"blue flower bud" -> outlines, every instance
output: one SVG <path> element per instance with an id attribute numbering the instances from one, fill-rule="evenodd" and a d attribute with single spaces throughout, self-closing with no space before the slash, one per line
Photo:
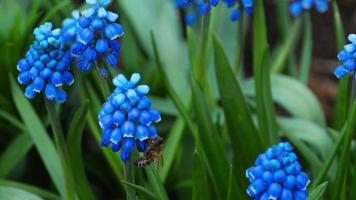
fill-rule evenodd
<path id="1" fill-rule="evenodd" d="M 281 195 L 280 199 L 283 200 L 289 200 L 293 199 L 293 195 L 291 191 L 286 189 L 283 189 Z"/>
<path id="2" fill-rule="evenodd" d="M 17 69 L 21 72 L 29 70 L 31 66 L 30 66 L 26 60 L 27 59 L 21 59 L 18 64 L 17 67 Z"/>
<path id="3" fill-rule="evenodd" d="M 67 99 L 67 94 L 64 90 L 58 89 L 57 88 L 55 95 L 55 101 L 58 103 L 64 103 Z"/>
<path id="4" fill-rule="evenodd" d="M 119 125 L 120 125 L 125 121 L 125 117 L 126 118 L 124 113 L 118 110 L 114 112 L 113 117 L 114 123 L 118 124 Z"/>
<path id="5" fill-rule="evenodd" d="M 140 125 L 138 126 L 137 127 L 135 133 L 136 138 L 140 141 L 143 141 L 149 138 L 149 132 L 145 126 Z"/>
<path id="6" fill-rule="evenodd" d="M 92 20 L 91 25 L 94 29 L 100 29 L 98 30 L 104 29 L 105 25 L 105 23 L 102 19 L 96 18 Z"/>
<path id="7" fill-rule="evenodd" d="M 47 99 L 52 100 L 55 98 L 56 92 L 55 86 L 51 84 L 47 84 L 45 90 L 45 94 L 47 98 Z"/>
<path id="8" fill-rule="evenodd" d="M 94 38 L 94 34 L 92 30 L 88 28 L 85 28 L 84 30 L 79 33 L 79 38 L 78 38 L 79 40 L 78 41 L 85 45 L 91 42 Z"/>
<path id="9" fill-rule="evenodd" d="M 111 135 L 112 131 L 112 129 L 104 129 L 102 134 L 102 138 L 101 145 L 107 147 L 105 146 L 109 146 L 110 142 Z"/>
<path id="10" fill-rule="evenodd" d="M 34 90 L 34 86 L 31 84 L 27 86 L 25 92 L 25 96 L 30 99 L 32 99 L 36 97 L 36 92 Z"/>
<path id="11" fill-rule="evenodd" d="M 36 77 L 33 82 L 32 84 L 33 86 L 33 90 L 38 93 L 39 93 L 43 90 L 45 83 L 43 79 L 39 77 Z"/>
<path id="12" fill-rule="evenodd" d="M 281 196 L 282 191 L 282 187 L 277 183 L 272 183 L 269 187 L 268 189 L 269 199 L 279 199 L 280 194 Z"/>
<path id="13" fill-rule="evenodd" d="M 121 140 L 123 138 L 123 134 L 119 128 L 116 128 L 112 131 L 110 139 L 111 143 L 116 144 L 118 144 Z"/>
<path id="14" fill-rule="evenodd" d="M 145 152 L 147 148 L 147 144 L 146 141 L 142 141 L 138 140 L 137 139 L 136 144 L 138 151 L 143 152 Z"/>
<path id="15" fill-rule="evenodd" d="M 127 122 L 124 122 L 122 126 L 122 130 L 124 137 L 133 137 L 133 135 L 135 131 L 135 125 L 134 123 L 130 121 L 125 121 Z"/>
<path id="16" fill-rule="evenodd" d="M 31 77 L 29 73 L 30 72 L 24 71 L 26 72 L 21 72 L 18 76 L 18 82 L 21 84 L 27 84 L 31 81 Z"/>
<path id="17" fill-rule="evenodd" d="M 96 44 L 95 48 L 97 52 L 101 53 L 105 53 L 108 52 L 109 48 L 109 45 L 107 40 L 105 39 L 99 39 L 96 43 Z"/>

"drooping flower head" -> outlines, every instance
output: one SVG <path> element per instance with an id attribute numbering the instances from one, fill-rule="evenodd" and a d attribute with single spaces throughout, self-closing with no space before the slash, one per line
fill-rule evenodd
<path id="1" fill-rule="evenodd" d="M 17 68 L 20 72 L 18 76 L 18 81 L 20 84 L 27 85 L 25 92 L 25 96 L 31 100 L 44 90 L 47 99 L 62 103 L 67 100 L 67 93 L 60 87 L 63 85 L 71 85 L 74 81 L 74 77 L 70 70 L 71 56 L 70 52 L 65 52 L 61 41 L 61 29 L 52 29 L 53 25 L 50 23 L 45 23 L 34 30 L 35 41 L 30 47 L 25 57 L 19 61 Z"/>
<path id="2" fill-rule="evenodd" d="M 327 11 L 329 7 L 328 0 L 291 0 L 292 2 L 290 6 L 290 13 L 294 16 L 299 16 L 303 11 L 304 10 L 309 10 L 314 6 L 318 12 L 323 13 Z"/>
<path id="3" fill-rule="evenodd" d="M 220 0 L 210 0 L 206 1 L 202 0 L 175 0 L 176 5 L 181 9 L 187 10 L 187 14 L 185 18 L 185 22 L 190 25 L 195 23 L 199 15 L 207 15 L 213 7 L 217 7 L 220 2 Z M 233 21 L 236 21 L 240 19 L 241 13 L 240 8 L 242 4 L 242 6 L 248 15 L 252 15 L 253 12 L 254 0 L 242 0 L 239 4 L 239 0 L 221 0 L 222 3 L 229 8 L 233 9 L 230 15 L 230 19 Z"/>
<path id="4" fill-rule="evenodd" d="M 343 50 L 338 54 L 338 58 L 343 64 L 336 68 L 335 73 L 336 77 L 338 78 L 342 78 L 346 76 L 350 73 L 354 73 L 356 70 L 356 34 L 350 34 L 348 37 L 348 39 L 351 43 L 344 46 L 344 50 Z M 356 80 L 356 76 L 355 74 L 355 78 Z"/>
<path id="5" fill-rule="evenodd" d="M 72 44 L 71 49 L 72 53 L 77 56 L 77 65 L 80 70 L 84 72 L 90 71 L 94 63 L 103 58 L 110 66 L 116 66 L 118 62 L 118 58 L 121 45 L 118 40 L 118 38 L 124 35 L 124 30 L 122 26 L 116 22 L 119 16 L 115 13 L 107 10 L 104 8 L 111 3 L 111 0 L 86 0 L 86 3 L 91 7 L 81 12 L 80 16 L 76 15 L 79 13 L 74 13 L 73 18 L 68 20 L 64 25 L 70 30 L 74 30 L 76 33 L 76 41 Z M 76 27 L 72 26 L 76 23 Z"/>
<path id="6" fill-rule="evenodd" d="M 308 175 L 304 173 L 295 153 L 293 153 L 293 148 L 289 142 L 283 142 L 270 148 L 264 153 L 260 154 L 254 164 L 256 165 L 246 170 L 246 175 L 251 183 L 247 190 L 247 194 L 252 198 L 257 200 L 261 199 L 288 200 L 292 199 L 299 200 L 306 200 L 308 197 L 307 187 L 310 182 Z"/>
<path id="7" fill-rule="evenodd" d="M 108 146 L 111 144 L 112 151 L 116 152 L 121 149 L 121 159 L 126 163 L 130 158 L 131 153 L 135 150 L 135 144 L 140 152 L 146 152 L 147 140 L 157 137 L 157 131 L 154 125 L 154 123 L 160 122 L 161 118 L 159 111 L 151 108 L 151 101 L 147 96 L 150 89 L 148 85 L 137 85 L 140 80 L 140 76 L 138 73 L 134 73 L 128 81 L 124 75 L 120 74 L 112 80 L 116 88 L 103 105 L 98 117 L 100 125 L 103 129 L 102 142 L 101 141 L 102 146 Z"/>

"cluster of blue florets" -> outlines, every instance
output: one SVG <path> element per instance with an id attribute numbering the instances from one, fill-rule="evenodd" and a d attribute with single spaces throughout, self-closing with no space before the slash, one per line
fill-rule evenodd
<path id="1" fill-rule="evenodd" d="M 61 40 L 61 29 L 56 29 L 52 30 L 53 27 L 51 23 L 45 23 L 34 30 L 35 40 L 26 54 L 25 58 L 21 59 L 18 64 L 17 68 L 20 72 L 18 76 L 18 81 L 20 84 L 27 85 L 25 92 L 25 96 L 31 100 L 44 90 L 47 99 L 62 103 L 67 100 L 67 93 L 60 87 L 64 85 L 71 85 L 74 81 L 74 77 L 70 70 L 71 58 L 70 52 L 64 52 Z"/>
<path id="2" fill-rule="evenodd" d="M 116 152 L 121 149 L 121 158 L 125 163 L 130 159 L 130 155 L 134 150 L 136 145 L 138 150 L 142 152 L 146 152 L 147 143 L 147 139 L 152 139 L 157 137 L 157 131 L 153 123 L 158 123 L 161 119 L 159 111 L 151 108 L 151 101 L 147 96 L 150 89 L 148 85 L 137 85 L 140 80 L 140 76 L 138 73 L 134 73 L 128 81 L 124 75 L 120 74 L 113 79 L 113 84 L 117 87 L 114 91 L 103 105 L 98 117 L 100 125 L 103 129 L 102 142 L 102 146 L 108 146 L 111 144 L 112 151 Z"/>
<path id="3" fill-rule="evenodd" d="M 188 24 L 194 24 L 197 20 L 197 16 L 202 15 L 207 15 L 210 11 L 212 7 L 216 7 L 219 4 L 220 0 L 212 0 L 208 1 L 200 0 L 175 0 L 176 5 L 181 9 L 185 9 L 189 10 L 185 18 L 185 22 Z M 238 0 L 221 0 L 226 6 L 234 9 L 231 13 L 230 18 L 232 21 L 236 21 L 240 19 L 241 13 L 239 8 L 239 4 Z M 244 9 L 248 15 L 252 15 L 253 11 L 254 0 L 242 0 L 242 5 Z"/>
<path id="4" fill-rule="evenodd" d="M 263 200 L 273 199 L 276 200 L 288 200 L 292 199 L 297 200 L 306 200 L 308 197 L 307 187 L 310 182 L 308 175 L 302 171 L 302 168 L 298 161 L 295 153 L 293 153 L 293 148 L 290 143 L 286 142 L 284 143 L 280 143 L 270 148 L 264 153 L 259 155 L 255 163 L 255 166 L 248 169 L 247 168 L 246 175 L 251 183 L 247 190 L 248 195 L 256 200 L 264 199 Z"/>
<path id="5" fill-rule="evenodd" d="M 77 65 L 80 70 L 84 72 L 90 71 L 94 63 L 98 60 L 104 57 L 108 64 L 115 67 L 118 62 L 118 58 L 121 47 L 118 38 L 124 35 L 124 30 L 122 26 L 115 21 L 120 17 L 116 13 L 106 10 L 105 7 L 111 3 L 111 0 L 86 0 L 86 3 L 91 7 L 79 13 L 76 10 L 73 14 L 73 18 L 64 20 L 63 27 L 65 31 L 66 41 L 72 39 L 76 34 L 76 38 L 74 42 L 71 46 L 71 51 L 77 58 Z"/>
<path id="6" fill-rule="evenodd" d="M 308 10 L 312 8 L 314 6 L 318 12 L 322 13 L 327 11 L 329 7 L 328 0 L 291 0 L 293 1 L 290 6 L 290 11 L 293 16 L 299 16 L 303 11 L 304 10 Z"/>
<path id="7" fill-rule="evenodd" d="M 356 70 L 356 34 L 350 34 L 348 37 L 348 39 L 351 43 L 344 46 L 344 50 L 343 50 L 338 54 L 338 58 L 343 64 L 336 68 L 335 73 L 335 74 L 337 77 L 338 78 L 342 78 L 346 76 L 346 75 L 350 73 L 354 73 Z M 355 80 L 356 78 L 356 73 L 355 75 Z"/>

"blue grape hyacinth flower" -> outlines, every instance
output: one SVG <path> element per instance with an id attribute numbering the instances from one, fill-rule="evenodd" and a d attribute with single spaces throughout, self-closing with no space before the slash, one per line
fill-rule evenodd
<path id="1" fill-rule="evenodd" d="M 283 142 L 270 148 L 264 153 L 260 154 L 254 164 L 256 165 L 246 170 L 246 175 L 251 184 L 248 186 L 247 193 L 250 197 L 256 200 L 268 200 L 272 199 L 277 200 L 288 200 L 292 199 L 297 200 L 306 200 L 308 197 L 307 187 L 310 182 L 308 175 L 304 173 L 295 153 L 293 153 L 293 148 L 291 144 L 287 142 Z"/>
<path id="2" fill-rule="evenodd" d="M 356 34 L 350 34 L 348 37 L 348 39 L 351 43 L 344 46 L 344 50 L 343 50 L 338 54 L 338 58 L 343 64 L 339 66 L 336 68 L 334 73 L 337 78 L 342 78 L 346 76 L 350 73 L 354 73 L 356 70 Z M 355 81 L 356 79 L 356 73 L 355 75 Z"/>
<path id="3" fill-rule="evenodd" d="M 124 31 L 123 26 L 116 22 L 119 16 L 115 13 L 105 9 L 111 2 L 111 0 L 86 0 L 86 3 L 91 7 L 81 12 L 80 16 L 75 15 L 73 18 L 65 23 L 66 27 L 71 30 L 70 27 L 73 27 L 73 22 L 78 26 L 74 28 L 76 32 L 76 40 L 71 47 L 71 51 L 77 58 L 77 67 L 83 72 L 87 72 L 91 70 L 94 63 L 100 59 L 104 58 L 109 65 L 113 67 L 117 65 L 119 53 L 122 45 L 119 43 L 118 38 L 124 35 Z"/>
<path id="4" fill-rule="evenodd" d="M 185 22 L 189 25 L 193 24 L 197 21 L 198 17 L 202 15 L 206 15 L 210 12 L 212 8 L 218 6 L 220 2 L 221 2 L 228 7 L 232 9 L 230 16 L 231 21 L 236 21 L 240 19 L 241 14 L 239 1 L 237 0 L 212 0 L 208 1 L 200 0 L 175 0 L 176 5 L 177 5 L 180 9 L 187 10 L 187 13 L 185 17 Z M 252 15 L 253 12 L 254 0 L 241 0 L 241 4 L 245 11 L 248 15 Z"/>
<path id="5" fill-rule="evenodd" d="M 309 10 L 314 6 L 318 12 L 322 13 L 327 11 L 329 7 L 329 5 L 328 0 L 292 0 L 292 2 L 290 5 L 290 13 L 294 16 L 299 16 L 303 11 L 304 10 Z"/>
<path id="6" fill-rule="evenodd" d="M 161 117 L 158 110 L 151 108 L 151 101 L 147 96 L 150 89 L 148 85 L 137 85 L 141 78 L 138 73 L 134 73 L 128 81 L 124 75 L 120 74 L 112 80 L 116 88 L 103 105 L 98 117 L 100 126 L 103 128 L 102 140 L 101 145 L 105 147 L 111 145 L 112 151 L 116 152 L 121 149 L 121 159 L 126 163 L 129 159 L 136 146 L 140 152 L 146 152 L 147 140 L 157 137 L 157 131 L 154 124 L 160 121 Z"/>
<path id="7" fill-rule="evenodd" d="M 67 100 L 67 93 L 61 87 L 64 85 L 72 85 L 74 81 L 74 76 L 70 70 L 71 58 L 70 52 L 64 51 L 61 38 L 61 29 L 53 29 L 52 31 L 53 25 L 50 23 L 46 23 L 34 29 L 35 42 L 30 47 L 25 56 L 25 57 L 18 62 L 17 68 L 19 72 L 18 78 L 18 82 L 23 85 L 27 85 L 25 92 L 25 96 L 30 99 L 32 99 L 36 97 L 38 93 L 44 91 L 47 99 L 62 103 Z"/>

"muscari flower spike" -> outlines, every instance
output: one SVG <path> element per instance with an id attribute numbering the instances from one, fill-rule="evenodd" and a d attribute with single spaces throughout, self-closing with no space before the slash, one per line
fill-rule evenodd
<path id="1" fill-rule="evenodd" d="M 297 200 L 306 200 L 308 197 L 307 187 L 310 182 L 308 175 L 302 171 L 302 168 L 298 161 L 295 153 L 293 153 L 293 148 L 291 144 L 287 142 L 283 142 L 270 148 L 264 153 L 260 154 L 254 164 L 256 165 L 246 170 L 246 175 L 251 184 L 248 186 L 247 193 L 249 196 L 255 200 L 288 200 L 292 199 Z"/>
<path id="2" fill-rule="evenodd" d="M 115 13 L 105 9 L 111 2 L 111 0 L 86 0 L 86 2 L 90 7 L 79 14 L 75 12 L 73 18 L 69 19 L 63 24 L 69 32 L 69 36 L 71 35 L 71 31 L 76 31 L 76 39 L 71 47 L 71 51 L 77 58 L 77 65 L 80 70 L 84 72 L 90 71 L 94 63 L 103 57 L 111 66 L 116 66 L 118 62 L 118 58 L 121 47 L 118 38 L 124 35 L 124 30 L 122 26 L 116 22 L 119 16 Z"/>
<path id="3" fill-rule="evenodd" d="M 151 101 L 147 96 L 150 89 L 148 85 L 137 85 L 141 78 L 138 73 L 134 73 L 128 81 L 124 75 L 120 74 L 112 80 L 116 88 L 103 105 L 98 117 L 100 126 L 103 128 L 102 140 L 101 145 L 105 147 L 111 145 L 112 151 L 116 152 L 121 149 L 121 158 L 125 163 L 130 159 L 131 153 L 135 150 L 135 145 L 140 152 L 145 152 L 147 147 L 147 140 L 157 137 L 157 131 L 153 123 L 158 123 L 161 119 L 159 111 L 151 108 Z"/>
<path id="4" fill-rule="evenodd" d="M 19 61 L 17 67 L 19 71 L 18 82 L 23 85 L 27 85 L 25 92 L 25 96 L 30 99 L 36 98 L 37 94 L 44 90 L 47 99 L 62 103 L 67 100 L 67 93 L 60 87 L 64 85 L 72 85 L 74 81 L 74 77 L 70 70 L 71 56 L 70 52 L 65 52 L 61 40 L 61 29 L 52 29 L 53 25 L 50 23 L 45 23 L 34 30 L 35 41 L 30 47 L 24 58 Z"/>
<path id="5" fill-rule="evenodd" d="M 338 58 L 343 64 L 339 66 L 336 68 L 334 73 L 337 78 L 342 78 L 346 76 L 350 73 L 354 73 L 356 70 L 356 34 L 350 34 L 348 37 L 348 39 L 351 43 L 344 46 L 344 50 L 343 50 L 338 54 Z M 356 73 L 355 75 L 355 81 L 356 79 Z"/>
<path id="6" fill-rule="evenodd" d="M 220 2 L 220 0 L 210 0 L 206 2 L 207 1 L 201 0 L 175 0 L 176 5 L 180 8 L 188 11 L 187 15 L 185 17 L 185 22 L 190 25 L 195 23 L 197 21 L 197 17 L 200 15 L 207 15 L 213 7 L 216 7 Z M 223 4 L 224 4 L 228 7 L 233 9 L 230 15 L 230 19 L 233 21 L 236 21 L 240 19 L 241 13 L 238 0 L 221 0 Z M 242 0 L 241 3 L 244 9 L 248 15 L 252 15 L 253 11 L 254 0 Z"/>
<path id="7" fill-rule="evenodd" d="M 290 5 L 290 13 L 294 16 L 299 16 L 303 11 L 304 10 L 309 10 L 314 6 L 318 12 L 323 13 L 327 11 L 329 7 L 328 0 L 292 0 L 292 2 Z"/>

